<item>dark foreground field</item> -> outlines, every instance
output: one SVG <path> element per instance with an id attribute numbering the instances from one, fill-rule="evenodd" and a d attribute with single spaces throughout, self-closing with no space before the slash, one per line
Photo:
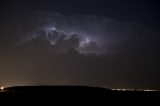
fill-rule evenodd
<path id="1" fill-rule="evenodd" d="M 24 96 L 39 97 L 43 96 L 54 97 L 59 96 L 63 97 L 64 96 L 77 97 L 82 96 L 87 97 L 97 97 L 102 96 L 100 97 L 117 96 L 160 96 L 160 92 L 158 91 L 125 91 L 118 91 L 102 88 L 97 87 L 79 86 L 18 86 L 16 87 L 12 87 L 6 88 L 2 91 L 0 93 L 0 97 L 14 97 L 12 96 L 19 97 Z"/>

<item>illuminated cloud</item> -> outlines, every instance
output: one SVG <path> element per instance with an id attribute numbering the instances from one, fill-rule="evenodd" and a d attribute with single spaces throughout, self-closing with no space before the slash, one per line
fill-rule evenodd
<path id="1" fill-rule="evenodd" d="M 103 86 L 120 88 L 125 86 L 130 87 L 138 87 L 138 85 L 154 87 L 158 85 L 159 83 L 159 51 L 159 31 L 154 30 L 137 23 L 133 23 L 116 19 L 108 18 L 103 16 L 93 15 L 67 15 L 51 12 L 31 12 L 27 13 L 14 13 L 14 17 L 7 17 L 3 20 L 4 24 L 2 29 L 0 38 L 1 42 L 0 54 L 1 60 L 0 79 L 7 85 L 16 84 L 20 85 L 25 84 L 77 84 Z M 117 81 L 119 85 L 117 85 Z"/>

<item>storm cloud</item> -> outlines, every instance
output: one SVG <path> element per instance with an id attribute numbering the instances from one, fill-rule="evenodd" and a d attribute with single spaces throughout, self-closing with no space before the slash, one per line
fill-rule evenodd
<path id="1" fill-rule="evenodd" d="M 158 47 L 159 43 L 158 41 L 160 33 L 158 30 L 155 30 L 138 23 L 125 21 L 98 15 L 64 15 L 56 12 L 34 11 L 26 12 L 13 12 L 3 16 L 2 18 L 1 31 L 1 60 L 1 69 L 0 80 L 8 86 L 18 84 L 70 84 L 100 86 L 111 87 L 144 88 L 158 87 L 159 77 L 159 56 L 160 52 Z"/>

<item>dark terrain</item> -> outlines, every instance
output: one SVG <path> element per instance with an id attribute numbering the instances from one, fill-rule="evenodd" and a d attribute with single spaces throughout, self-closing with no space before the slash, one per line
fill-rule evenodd
<path id="1" fill-rule="evenodd" d="M 78 96 L 87 97 L 100 97 L 117 96 L 160 96 L 160 92 L 158 91 L 124 91 L 119 91 L 107 89 L 98 87 L 80 86 L 17 86 L 15 87 L 10 87 L 6 88 L 2 91 L 0 93 L 0 97 L 8 97 L 12 96 L 17 97 L 25 96 L 38 97 L 48 96 L 49 97 L 59 97 L 57 96 L 64 97 L 80 97 Z"/>

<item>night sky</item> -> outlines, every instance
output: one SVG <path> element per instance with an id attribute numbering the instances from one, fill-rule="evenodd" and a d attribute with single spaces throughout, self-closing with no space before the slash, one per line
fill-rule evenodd
<path id="1" fill-rule="evenodd" d="M 0 3 L 0 85 L 8 86 L 23 85 L 83 85 L 104 87 L 111 88 L 121 88 L 144 89 L 160 89 L 160 41 L 159 43 L 160 35 L 160 9 L 158 0 L 100 0 L 71 1 L 39 0 L 1 0 Z"/>

